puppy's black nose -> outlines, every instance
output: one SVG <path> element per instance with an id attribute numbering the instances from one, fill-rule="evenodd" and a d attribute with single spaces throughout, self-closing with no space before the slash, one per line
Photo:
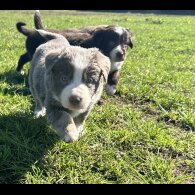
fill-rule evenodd
<path id="1" fill-rule="evenodd" d="M 71 95 L 73 96 L 70 96 L 69 101 L 72 105 L 78 105 L 81 101 L 82 100 L 79 96 L 75 95 Z"/>

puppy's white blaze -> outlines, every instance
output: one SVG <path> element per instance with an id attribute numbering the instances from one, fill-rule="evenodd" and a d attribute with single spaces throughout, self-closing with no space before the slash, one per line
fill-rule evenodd
<path id="1" fill-rule="evenodd" d="M 120 35 L 121 35 L 125 32 L 123 32 L 123 28 L 121 27 L 116 27 L 115 29 L 115 33 L 116 32 Z"/>
<path id="2" fill-rule="evenodd" d="M 114 47 L 110 53 L 111 61 L 115 61 L 116 59 L 116 55 L 118 52 L 123 53 L 123 51 L 121 47 L 121 45 L 116 46 L 115 49 Z"/>
<path id="3" fill-rule="evenodd" d="M 107 83 L 106 88 L 106 93 L 109 95 L 114 95 L 115 91 L 116 93 L 115 85 L 108 85 Z"/>
<path id="4" fill-rule="evenodd" d="M 82 79 L 83 71 L 87 66 L 89 63 L 89 59 L 84 56 L 80 54 L 79 56 L 77 53 L 78 56 L 74 58 L 72 62 L 74 66 L 74 82 L 80 84 Z"/>
<path id="5" fill-rule="evenodd" d="M 86 111 L 86 110 L 89 105 L 89 104 L 91 101 L 90 93 L 88 87 L 84 84 L 82 82 L 83 71 L 89 63 L 86 58 L 85 58 L 81 55 L 80 55 L 76 58 L 75 58 L 73 62 L 74 70 L 73 78 L 70 84 L 63 89 L 60 96 L 61 103 L 63 106 L 64 107 L 73 111 L 75 111 L 71 114 L 75 116 L 74 117 L 83 112 Z M 74 107 L 70 104 L 69 99 L 71 95 L 76 95 L 82 99 L 81 103 L 78 106 L 78 108 Z"/>

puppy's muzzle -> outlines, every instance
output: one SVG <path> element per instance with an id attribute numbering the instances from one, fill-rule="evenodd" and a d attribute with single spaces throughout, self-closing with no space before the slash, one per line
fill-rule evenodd
<path id="1" fill-rule="evenodd" d="M 69 101 L 71 105 L 75 107 L 80 106 L 78 105 L 82 102 L 82 98 L 77 95 L 72 95 L 69 97 Z"/>
<path id="2" fill-rule="evenodd" d="M 125 52 L 121 51 L 119 51 L 118 53 L 117 51 L 116 57 L 118 61 L 124 61 L 125 57 Z"/>
<path id="3" fill-rule="evenodd" d="M 69 107 L 74 110 L 84 109 L 88 107 L 90 100 L 91 102 L 90 97 L 90 95 L 87 87 L 82 84 L 83 85 L 79 85 L 79 86 L 72 89 L 70 94 L 68 98 Z"/>

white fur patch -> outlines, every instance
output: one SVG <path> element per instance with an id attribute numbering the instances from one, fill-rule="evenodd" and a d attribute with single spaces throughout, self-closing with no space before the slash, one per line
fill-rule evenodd
<path id="1" fill-rule="evenodd" d="M 65 109 L 66 108 L 67 108 L 71 110 L 77 112 L 74 115 L 81 113 L 86 110 L 89 105 L 90 101 L 90 94 L 89 90 L 86 85 L 79 83 L 81 84 L 76 83 L 74 79 L 70 84 L 63 89 L 60 96 L 61 103 Z M 75 95 L 81 98 L 82 99 L 80 104 L 76 107 L 70 104 L 69 99 L 71 95 Z"/>
<path id="2" fill-rule="evenodd" d="M 120 35 L 121 35 L 125 32 L 123 32 L 123 28 L 121 27 L 116 27 L 115 29 L 115 33 L 116 32 Z"/>
<path id="3" fill-rule="evenodd" d="M 120 61 L 122 62 L 111 62 L 111 67 L 110 72 L 114 72 L 113 71 L 121 69 L 122 65 L 123 65 L 124 61 Z"/>
<path id="4" fill-rule="evenodd" d="M 79 138 L 79 131 L 69 131 L 68 134 L 65 135 L 63 139 L 65 142 L 70 142 L 77 141 Z"/>
<path id="5" fill-rule="evenodd" d="M 115 91 L 116 93 L 115 85 L 108 85 L 107 83 L 106 88 L 106 93 L 109 95 L 114 95 Z"/>
<path id="6" fill-rule="evenodd" d="M 111 52 L 110 53 L 111 61 L 116 61 L 116 56 L 118 52 L 123 53 L 121 46 L 121 45 L 116 46 L 118 47 L 113 48 Z"/>
<path id="7" fill-rule="evenodd" d="M 80 114 L 86 111 L 86 109 L 78 109 L 80 110 L 75 110 L 71 112 L 71 116 L 74 118 L 78 116 Z"/>
<path id="8" fill-rule="evenodd" d="M 34 111 L 35 117 L 36 118 L 38 118 L 42 116 L 45 116 L 46 112 L 45 106 L 44 108 L 43 106 L 42 110 L 36 110 Z"/>

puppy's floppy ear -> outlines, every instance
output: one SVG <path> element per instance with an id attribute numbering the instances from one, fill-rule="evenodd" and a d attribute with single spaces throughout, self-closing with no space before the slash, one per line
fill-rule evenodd
<path id="1" fill-rule="evenodd" d="M 94 40 L 94 42 L 97 44 L 95 45 L 100 45 L 104 39 L 104 35 L 105 31 L 104 29 L 98 29 L 94 34 L 93 36 Z"/>
<path id="2" fill-rule="evenodd" d="M 131 33 L 130 29 L 126 28 L 126 30 L 127 30 L 129 35 L 129 39 L 128 46 L 131 48 L 133 48 L 134 36 L 132 32 Z"/>
<path id="3" fill-rule="evenodd" d="M 54 66 L 59 59 L 59 57 L 60 51 L 58 51 L 52 52 L 54 51 L 51 52 L 47 55 L 45 59 L 46 73 L 50 73 L 52 70 Z"/>
<path id="4" fill-rule="evenodd" d="M 96 57 L 97 62 L 99 67 L 101 68 L 105 83 L 106 82 L 107 82 L 108 75 L 111 67 L 111 63 L 109 58 L 104 55 L 100 52 L 97 52 Z"/>
<path id="5" fill-rule="evenodd" d="M 94 33 L 90 34 L 91 33 L 84 33 L 87 34 L 86 39 L 84 39 L 80 45 L 81 47 L 90 48 L 94 47 L 99 48 L 101 48 L 103 41 L 104 43 L 105 35 L 105 29 L 101 28 L 99 28 L 95 30 Z"/>
<path id="6" fill-rule="evenodd" d="M 133 41 L 131 37 L 129 40 L 128 46 L 132 49 L 133 47 Z"/>

